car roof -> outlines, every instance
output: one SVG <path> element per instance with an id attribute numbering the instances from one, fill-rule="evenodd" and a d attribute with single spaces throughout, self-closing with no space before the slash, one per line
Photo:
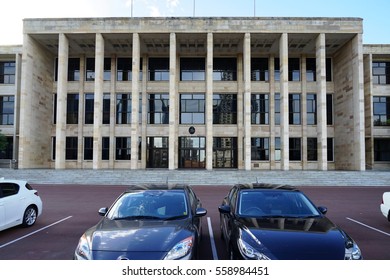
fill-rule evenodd
<path id="1" fill-rule="evenodd" d="M 4 177 L 0 177 L 0 183 L 13 183 L 21 185 L 26 185 L 24 184 L 29 183 L 25 180 L 21 180 L 11 179 L 5 179 Z"/>
<path id="2" fill-rule="evenodd" d="M 259 183 L 253 183 L 251 184 L 237 184 L 234 186 L 240 190 L 271 190 L 290 191 L 294 191 L 298 192 L 300 191 L 293 186 L 285 184 L 279 184 Z"/>
<path id="3" fill-rule="evenodd" d="M 184 190 L 187 188 L 189 188 L 189 186 L 185 184 L 139 184 L 135 185 L 129 185 L 126 191 L 127 192 L 137 191 L 154 190 L 160 190 L 164 191 L 169 190 Z"/>

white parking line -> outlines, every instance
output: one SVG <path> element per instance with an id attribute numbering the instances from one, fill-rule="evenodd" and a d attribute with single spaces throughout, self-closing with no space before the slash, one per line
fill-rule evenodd
<path id="1" fill-rule="evenodd" d="M 385 232 L 381 230 L 375 228 L 367 225 L 363 223 L 348 217 L 345 218 L 351 221 L 361 225 L 368 228 L 383 234 L 387 236 L 390 236 L 390 233 Z"/>
<path id="2" fill-rule="evenodd" d="M 72 216 L 69 216 L 65 218 L 51 224 L 40 229 L 23 236 L 19 238 L 9 242 L 2 245 L 0 245 L 0 249 L 1 249 L 9 245 L 19 241 L 30 236 L 46 229 L 62 222 L 68 219 L 72 218 Z"/>
<path id="3" fill-rule="evenodd" d="M 211 218 L 209 217 L 207 217 L 208 226 L 210 239 L 212 252 L 213 258 L 214 260 L 218 260 L 218 257 L 215 242 L 214 238 L 213 231 L 211 223 Z"/>

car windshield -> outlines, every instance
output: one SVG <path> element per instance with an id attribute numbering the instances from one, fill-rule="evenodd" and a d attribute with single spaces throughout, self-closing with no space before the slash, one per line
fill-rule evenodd
<path id="1" fill-rule="evenodd" d="M 182 191 L 176 191 L 172 190 L 168 191 L 158 190 L 149 190 L 145 191 L 135 192 L 125 194 L 120 198 L 116 202 L 108 213 L 107 217 L 111 219 L 151 219 L 168 220 L 184 218 L 188 216 L 188 209 L 185 197 L 185 193 Z"/>
<path id="2" fill-rule="evenodd" d="M 238 205 L 238 213 L 240 216 L 257 217 L 285 217 L 300 218 L 313 217 L 321 215 L 317 208 L 312 204 L 304 194 L 300 192 L 282 191 L 274 191 L 268 190 L 266 191 L 254 190 L 242 191 L 239 198 Z"/>

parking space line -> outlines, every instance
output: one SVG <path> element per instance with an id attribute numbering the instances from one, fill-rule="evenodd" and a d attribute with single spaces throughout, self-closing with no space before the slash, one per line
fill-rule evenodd
<path id="1" fill-rule="evenodd" d="M 9 242 L 2 245 L 0 245 L 0 249 L 1 249 L 9 245 L 19 241 L 30 236 L 35 234 L 48 228 L 65 221 L 71 218 L 72 218 L 72 216 L 68 216 L 68 217 L 62 219 L 58 221 L 44 227 L 40 229 L 23 236 L 14 240 Z"/>
<path id="2" fill-rule="evenodd" d="M 212 252 L 213 258 L 214 260 L 218 260 L 218 257 L 215 242 L 214 238 L 213 231 L 211 223 L 211 218 L 209 217 L 207 217 L 208 226 L 210 239 Z"/>
<path id="3" fill-rule="evenodd" d="M 387 236 L 390 236 L 390 233 L 385 232 L 383 231 L 370 226 L 358 221 L 348 217 L 345 218 L 351 221 L 361 225 L 368 228 L 383 234 Z"/>

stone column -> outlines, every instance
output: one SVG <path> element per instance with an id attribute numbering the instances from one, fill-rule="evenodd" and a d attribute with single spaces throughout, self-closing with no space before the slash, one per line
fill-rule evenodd
<path id="1" fill-rule="evenodd" d="M 353 170 L 363 171 L 366 169 L 365 160 L 365 118 L 364 105 L 364 81 L 363 58 L 363 53 L 362 34 L 357 34 L 352 40 L 352 72 L 353 83 L 352 81 L 353 89 L 353 119 L 354 123 L 353 134 L 354 143 L 353 152 L 354 156 L 352 166 Z"/>
<path id="2" fill-rule="evenodd" d="M 213 107 L 213 34 L 208 32 L 207 37 L 207 50 L 206 73 L 206 94 L 205 98 L 206 104 L 206 113 L 205 111 L 206 117 L 206 169 L 210 171 L 213 167 Z"/>
<path id="3" fill-rule="evenodd" d="M 177 97 L 178 99 L 177 92 L 176 79 L 177 79 L 176 56 L 176 34 L 171 32 L 170 37 L 170 69 L 169 92 L 169 170 L 174 170 L 177 166 L 177 161 L 175 161 L 175 157 L 177 152 L 176 142 L 177 144 L 177 124 L 176 113 L 178 104 Z"/>
<path id="4" fill-rule="evenodd" d="M 140 41 L 138 33 L 133 33 L 133 41 L 132 64 L 132 110 L 131 133 L 131 169 L 137 169 L 138 163 L 138 152 L 139 134 L 138 130 L 139 124 L 139 84 L 140 68 L 139 70 L 140 64 Z"/>
<path id="5" fill-rule="evenodd" d="M 325 34 L 321 32 L 318 36 L 316 40 L 316 74 L 317 96 L 317 139 L 318 161 L 318 170 L 327 170 L 327 130 L 326 99 L 327 90 L 326 85 L 326 51 Z"/>
<path id="6" fill-rule="evenodd" d="M 93 169 L 100 169 L 102 161 L 101 162 L 102 140 L 102 120 L 103 98 L 103 84 L 104 62 L 104 39 L 101 33 L 96 34 L 95 67 L 94 97 L 94 114 L 93 137 Z"/>
<path id="7" fill-rule="evenodd" d="M 57 96 L 56 136 L 56 150 L 55 169 L 65 169 L 65 159 L 66 137 L 66 127 L 67 93 L 68 62 L 69 50 L 69 43 L 68 39 L 65 34 L 61 33 L 59 35 L 58 65 Z"/>
<path id="8" fill-rule="evenodd" d="M 251 37 L 250 33 L 246 33 L 244 39 L 243 54 L 243 64 L 244 70 L 243 68 L 244 78 L 244 166 L 245 170 L 251 170 Z"/>
<path id="9" fill-rule="evenodd" d="M 288 71 L 288 33 L 283 33 L 280 38 L 280 75 L 280 102 L 281 106 L 280 111 L 281 144 L 281 170 L 289 170 L 289 110 L 289 104 Z"/>

